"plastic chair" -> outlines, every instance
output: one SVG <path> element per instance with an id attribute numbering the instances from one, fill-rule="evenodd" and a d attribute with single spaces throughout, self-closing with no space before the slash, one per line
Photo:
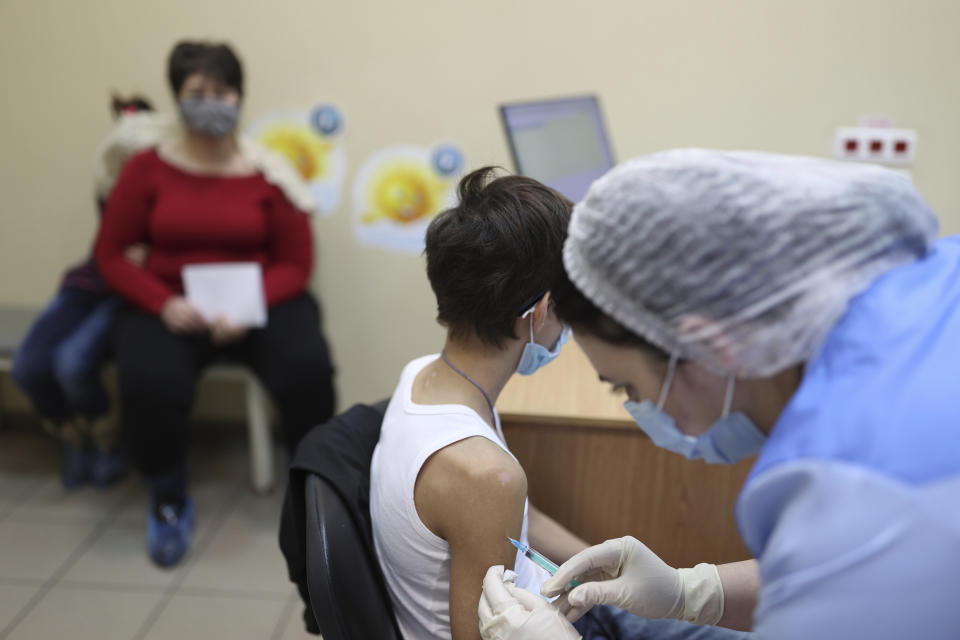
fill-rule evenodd
<path id="1" fill-rule="evenodd" d="M 306 493 L 305 498 L 307 529 L 306 543 L 307 561 L 307 580 L 311 606 L 324 640 L 402 640 L 379 567 L 369 556 L 362 541 L 361 533 L 339 495 L 325 480 L 310 473 L 306 479 Z"/>

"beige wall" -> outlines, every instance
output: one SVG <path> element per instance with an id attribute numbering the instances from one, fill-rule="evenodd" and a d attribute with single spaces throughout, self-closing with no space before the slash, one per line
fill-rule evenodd
<path id="1" fill-rule="evenodd" d="M 171 107 L 164 81 L 164 59 L 174 40 L 185 36 L 223 38 L 235 44 L 247 64 L 247 120 L 279 107 L 304 107 L 321 98 L 341 105 L 347 120 L 347 146 L 352 168 L 382 145 L 453 140 L 462 146 L 471 165 L 510 162 L 494 107 L 501 101 L 585 92 L 600 94 L 619 158 L 677 146 L 737 147 L 821 155 L 829 153 L 834 126 L 855 124 L 863 114 L 886 114 L 920 134 L 914 180 L 941 216 L 944 233 L 960 233 L 960 90 L 955 66 L 960 57 L 960 4 L 954 0 L 654 1 L 489 0 L 323 1 L 129 0 L 5 0 L 0 13 L 0 304 L 39 305 L 49 298 L 64 265 L 84 255 L 95 229 L 90 177 L 92 151 L 109 126 L 106 97 L 111 89 L 146 92 L 163 109 Z M 390 254 L 357 246 L 351 234 L 348 197 L 336 215 L 314 223 L 320 259 L 314 287 L 324 300 L 343 402 L 387 396 L 404 361 L 440 346 L 441 332 L 433 323 L 433 303 L 420 257 Z"/>

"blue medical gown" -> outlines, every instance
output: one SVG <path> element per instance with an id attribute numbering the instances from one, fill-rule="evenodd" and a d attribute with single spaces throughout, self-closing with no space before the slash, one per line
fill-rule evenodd
<path id="1" fill-rule="evenodd" d="M 776 424 L 737 501 L 737 520 L 744 540 L 759 562 L 762 584 L 753 628 L 761 639 L 960 639 L 960 236 L 940 240 L 923 260 L 890 271 L 855 299 L 805 370 L 801 385 Z"/>

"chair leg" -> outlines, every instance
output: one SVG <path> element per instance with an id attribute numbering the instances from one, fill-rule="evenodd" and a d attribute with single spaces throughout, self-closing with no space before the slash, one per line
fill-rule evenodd
<path id="1" fill-rule="evenodd" d="M 251 469 L 252 483 L 256 492 L 262 494 L 270 493 L 274 485 L 273 452 L 269 423 L 269 403 L 265 392 L 254 376 L 250 375 L 246 383 L 246 394 L 248 429 L 251 460 Z"/>

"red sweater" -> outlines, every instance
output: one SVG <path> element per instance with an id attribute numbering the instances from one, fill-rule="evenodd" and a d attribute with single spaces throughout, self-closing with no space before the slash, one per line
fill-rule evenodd
<path id="1" fill-rule="evenodd" d="M 304 292 L 312 268 L 313 246 L 307 215 L 294 207 L 278 188 L 268 183 L 261 174 L 237 177 L 196 175 L 181 170 L 163 161 L 153 149 L 129 159 L 112 192 L 104 214 L 95 249 L 96 261 L 105 280 L 122 297 L 148 311 L 158 314 L 169 297 L 183 293 L 181 270 L 184 265 L 199 263 L 257 261 L 263 266 L 266 301 L 269 307 Z M 145 267 L 139 267 L 124 258 L 124 248 L 140 242 L 150 246 Z"/>

